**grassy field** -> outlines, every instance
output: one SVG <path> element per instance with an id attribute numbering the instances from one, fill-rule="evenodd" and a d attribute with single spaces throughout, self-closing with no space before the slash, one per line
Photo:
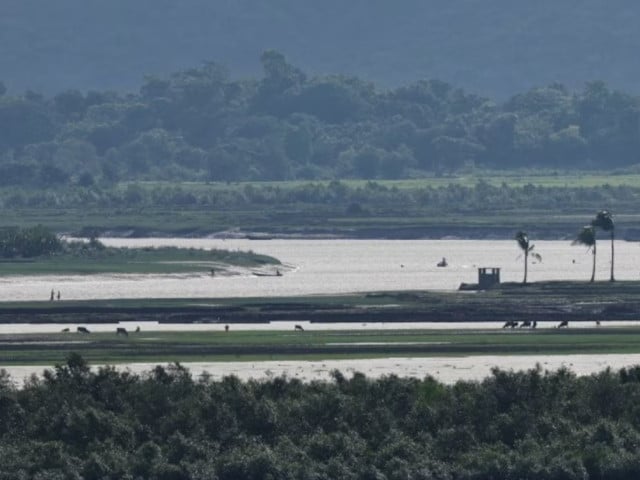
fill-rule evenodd
<path id="1" fill-rule="evenodd" d="M 385 292 L 351 295 L 233 299 L 158 299 L 3 303 L 0 307 L 0 323 L 66 323 L 71 332 L 0 334 L 0 365 L 50 365 L 63 361 L 70 351 L 77 352 L 94 363 L 160 362 L 201 362 L 267 360 L 317 360 L 321 359 L 546 354 L 552 355 L 583 354 L 640 353 L 640 326 L 613 326 L 609 321 L 637 320 L 640 309 L 640 282 L 540 282 L 526 285 L 504 283 L 497 289 L 479 292 Z M 115 328 L 91 324 L 112 324 L 120 321 L 137 322 L 183 323 L 174 332 L 145 326 L 142 332 L 130 332 L 127 337 L 116 335 Z M 316 326 L 295 332 L 292 324 L 303 322 L 349 322 L 355 326 L 340 331 Z M 291 330 L 248 329 L 239 323 L 267 323 L 271 321 L 291 321 Z M 507 320 L 538 321 L 538 328 L 503 329 L 495 326 Z M 410 329 L 397 322 L 431 322 L 429 328 Z M 86 325 L 93 332 L 85 335 L 74 332 L 77 325 Z M 473 322 L 474 328 L 455 328 L 456 322 Z M 437 328 L 438 322 L 452 322 L 453 328 Z M 549 328 L 568 320 L 569 328 Z M 203 327 L 190 327 L 188 322 L 213 324 Z M 379 328 L 377 322 L 385 322 L 386 329 Z M 225 323 L 231 327 L 227 333 L 224 329 Z"/>
<path id="2" fill-rule="evenodd" d="M 122 248 L 107 248 L 98 251 L 94 250 L 86 253 L 68 252 L 30 259 L 0 259 L 0 271 L 2 275 L 87 274 L 116 273 L 121 274 L 145 274 L 210 273 L 211 271 L 223 273 L 231 267 L 254 268 L 279 265 L 279 261 L 274 258 L 249 252 L 218 250 L 184 249 L 165 247 L 161 248 L 128 249 Z"/>
<path id="3" fill-rule="evenodd" d="M 617 173 L 593 171 L 589 172 L 561 172 L 549 171 L 534 172 L 516 170 L 511 172 L 499 171 L 484 171 L 473 173 L 411 179 L 392 180 L 376 179 L 375 183 L 388 188 L 411 189 L 430 187 L 444 187 L 450 185 L 457 185 L 471 187 L 480 182 L 485 182 L 491 185 L 499 186 L 505 184 L 511 187 L 520 187 L 526 185 L 530 185 L 546 187 L 593 187 L 605 185 L 618 186 L 626 186 L 640 188 L 640 173 L 621 172 Z M 267 187 L 282 189 L 292 189 L 301 187 L 309 184 L 328 185 L 331 181 L 319 181 L 297 180 L 295 181 L 250 182 L 181 182 L 177 183 L 157 182 L 136 182 L 135 185 L 141 185 L 149 187 L 181 187 L 189 191 L 222 190 Z M 340 182 L 352 188 L 361 188 L 366 187 L 370 180 L 361 180 L 345 179 Z M 130 183 L 122 183 L 119 187 L 125 189 Z"/>
<path id="4" fill-rule="evenodd" d="M 108 235 L 154 236 L 158 235 L 195 236 L 217 233 L 234 236 L 254 232 L 296 236 L 331 235 L 358 238 L 440 238 L 449 234 L 464 238 L 500 237 L 509 239 L 517 229 L 536 230 L 540 238 L 563 238 L 571 235 L 598 210 L 605 208 L 614 211 L 618 231 L 636 238 L 639 216 L 636 208 L 640 194 L 640 174 L 629 172 L 615 174 L 600 172 L 483 172 L 404 180 L 342 180 L 338 183 L 315 181 L 205 183 L 201 182 L 146 182 L 126 183 L 89 189 L 74 188 L 31 191 L 7 187 L 0 190 L 0 226 L 29 226 L 43 224 L 57 232 L 76 233 L 95 231 Z M 548 187 L 554 190 L 532 196 L 521 192 L 495 193 L 492 203 L 482 196 L 486 184 L 498 187 Z M 440 189 L 435 200 L 424 192 L 429 186 Z M 189 197 L 189 202 L 180 203 L 183 197 Z M 460 191 L 462 187 L 470 187 L 466 193 Z"/>
<path id="5" fill-rule="evenodd" d="M 587 354 L 640 353 L 640 327 L 604 327 L 596 328 L 573 327 L 568 329 L 509 330 L 480 328 L 476 330 L 389 330 L 309 331 L 228 331 L 192 331 L 172 332 L 150 331 L 130 333 L 128 337 L 118 336 L 115 332 L 83 334 L 75 333 L 1 335 L 0 365 L 44 365 L 62 362 L 70 350 L 79 353 L 89 361 L 114 364 L 133 362 L 200 362 L 209 361 L 304 360 L 358 358 L 537 354 Z"/>

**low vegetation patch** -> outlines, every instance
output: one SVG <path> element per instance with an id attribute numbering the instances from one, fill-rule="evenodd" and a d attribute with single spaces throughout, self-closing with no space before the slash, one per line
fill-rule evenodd
<path id="1" fill-rule="evenodd" d="M 224 272 L 230 267 L 258 267 L 268 265 L 279 265 L 279 261 L 275 258 L 250 252 L 220 250 L 186 249 L 172 247 L 150 248 L 125 248 L 107 247 L 94 237 L 87 241 L 70 241 L 61 239 L 44 227 L 38 226 L 24 229 L 16 228 L 6 229 L 0 233 L 0 267 L 3 274 L 43 274 L 136 273 L 140 274 L 187 273 L 205 273 L 214 274 Z"/>
<path id="2" fill-rule="evenodd" d="M 640 353 L 640 327 L 616 327 L 556 329 L 492 329 L 480 327 L 476 330 L 346 330 L 302 331 L 267 331 L 235 330 L 232 324 L 227 332 L 222 324 L 216 331 L 168 331 L 129 331 L 127 335 L 118 335 L 115 328 L 110 332 L 96 332 L 94 326 L 88 326 L 89 333 L 77 333 L 75 325 L 70 325 L 69 331 L 52 334 L 21 334 L 1 335 L 0 362 L 5 365 L 44 365 L 63 361 L 68 351 L 72 349 L 92 361 L 111 364 L 116 363 L 166 361 L 200 362 L 207 361 L 305 360 L 314 359 L 406 357 L 541 354 L 559 355 L 578 354 Z"/>

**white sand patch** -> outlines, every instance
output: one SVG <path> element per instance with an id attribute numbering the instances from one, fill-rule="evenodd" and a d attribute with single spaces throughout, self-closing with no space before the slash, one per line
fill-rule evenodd
<path id="1" fill-rule="evenodd" d="M 387 345 L 435 345 L 448 344 L 452 342 L 337 342 L 335 343 L 325 343 L 325 345 L 330 346 L 340 346 L 344 345 L 355 346 L 364 346 Z"/>
<path id="2" fill-rule="evenodd" d="M 490 375 L 492 368 L 497 367 L 506 370 L 520 371 L 535 368 L 536 364 L 540 364 L 543 370 L 552 371 L 565 367 L 579 375 L 588 375 L 609 368 L 615 370 L 635 365 L 640 365 L 640 354 L 612 354 L 610 355 L 551 355 L 487 356 L 411 358 L 364 359 L 346 360 L 233 362 L 189 362 L 181 364 L 190 370 L 195 378 L 207 373 L 214 381 L 233 374 L 243 380 L 254 379 L 260 380 L 284 375 L 289 378 L 296 378 L 306 382 L 315 380 L 326 381 L 331 379 L 330 372 L 337 369 L 349 378 L 354 372 L 361 372 L 369 377 L 376 378 L 387 375 L 420 378 L 430 375 L 442 382 L 450 384 L 459 380 L 478 381 Z M 10 366 L 5 368 L 18 385 L 33 375 L 39 375 L 51 366 Z M 159 363 L 133 363 L 116 366 L 121 370 L 128 370 L 133 373 L 143 374 L 153 369 Z"/>

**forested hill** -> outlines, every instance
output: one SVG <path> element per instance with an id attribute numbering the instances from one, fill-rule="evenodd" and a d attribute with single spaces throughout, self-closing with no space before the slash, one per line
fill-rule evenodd
<path id="1" fill-rule="evenodd" d="M 537 85 L 559 82 L 571 88 L 581 88 L 586 80 L 602 80 L 616 88 L 640 94 L 640 63 L 636 62 L 640 44 L 640 3 L 635 0 L 547 0 L 525 1 L 501 0 L 348 0 L 181 0 L 4 0 L 0 7 L 0 77 L 14 94 L 29 89 L 50 94 L 69 89 L 136 89 L 144 74 L 162 74 L 210 60 L 220 61 L 240 75 L 257 75 L 261 68 L 256 60 L 263 50 L 272 48 L 284 52 L 291 61 L 309 73 L 339 73 L 358 76 L 386 86 L 397 86 L 422 78 L 438 78 L 486 96 L 500 99 Z"/>
<path id="2" fill-rule="evenodd" d="M 259 78 L 232 78 L 221 65 L 209 63 L 166 76 L 147 77 L 136 94 L 67 90 L 50 98 L 31 91 L 19 96 L 4 92 L 0 83 L 0 185 L 45 186 L 138 180 L 184 180 L 217 181 L 361 178 L 366 179 L 425 177 L 479 167 L 487 169 L 534 168 L 559 169 L 636 169 L 640 161 L 640 98 L 612 89 L 602 82 L 592 82 L 576 92 L 557 84 L 522 92 L 499 104 L 437 80 L 419 81 L 393 89 L 381 88 L 353 76 L 310 76 L 272 49 L 261 56 L 263 72 Z"/>

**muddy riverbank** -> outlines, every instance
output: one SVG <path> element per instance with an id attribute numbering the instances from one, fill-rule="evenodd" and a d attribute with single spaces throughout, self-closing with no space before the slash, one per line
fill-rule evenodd
<path id="1" fill-rule="evenodd" d="M 315 323 L 467 322 L 588 322 L 631 321 L 640 319 L 640 281 L 592 282 L 539 282 L 525 285 L 510 283 L 491 290 L 470 292 L 377 292 L 347 295 L 326 295 L 261 299 L 185 299 L 128 301 L 124 300 L 96 301 L 7 303 L 0 305 L 0 323 L 85 323 L 150 322 L 184 324 L 211 323 L 215 324 L 264 323 L 283 321 L 301 321 Z"/>

